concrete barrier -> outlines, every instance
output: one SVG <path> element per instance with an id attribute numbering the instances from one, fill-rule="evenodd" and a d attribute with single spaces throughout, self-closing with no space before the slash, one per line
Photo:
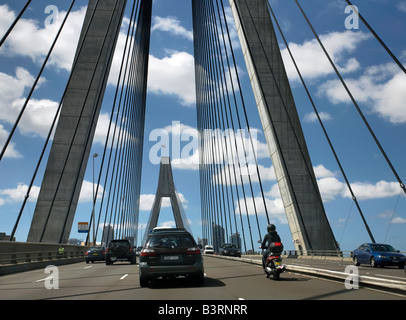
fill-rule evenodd
<path id="1" fill-rule="evenodd" d="M 404 294 L 406 294 L 406 282 L 381 278 L 358 275 L 356 279 L 354 274 L 317 268 L 291 265 L 283 263 L 286 267 L 286 271 L 314 276 L 317 277 L 339 281 L 344 283 L 350 276 L 352 280 L 358 280 L 359 285 L 362 286 L 383 289 L 387 291 Z M 210 256 L 221 259 L 233 260 L 240 262 L 258 265 L 262 266 L 262 256 L 254 255 L 256 256 L 242 256 L 241 258 L 213 255 L 204 255 L 206 256 Z M 351 258 L 343 258 L 348 259 L 352 262 Z M 333 257 L 325 257 L 329 259 Z"/>
<path id="2" fill-rule="evenodd" d="M 59 265 L 75 263 L 82 261 L 84 261 L 84 254 L 88 247 L 73 245 L 64 245 L 44 243 L 14 242 L 1 241 L 0 244 L 0 276 L 8 274 L 22 272 L 42 268 L 44 268 L 49 265 Z M 60 254 L 59 249 L 61 247 L 65 248 L 63 254 Z"/>

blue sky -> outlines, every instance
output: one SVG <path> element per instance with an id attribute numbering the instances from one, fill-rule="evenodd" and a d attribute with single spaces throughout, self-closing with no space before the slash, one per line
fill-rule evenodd
<path id="1" fill-rule="evenodd" d="M 325 125 L 376 241 L 390 243 L 401 251 L 406 251 L 406 198 L 400 187 L 347 96 L 293 1 L 271 0 L 272 5 L 318 109 L 322 113 Z M 345 1 L 306 0 L 301 3 L 350 88 L 401 178 L 406 180 L 406 149 L 404 139 L 406 132 L 406 76 L 394 63 L 360 21 L 359 29 L 347 29 L 345 23 L 348 16 Z M 153 7 L 149 77 L 141 190 L 140 225 L 146 225 L 158 181 L 159 166 L 151 161 L 151 151 L 157 143 L 152 134 L 163 128 L 170 136 L 168 150 L 172 158 L 176 161 L 176 150 L 172 149 L 172 132 L 196 134 L 196 119 L 191 0 L 155 0 Z M 23 119 L 4 160 L 0 164 L 0 232 L 11 232 L 28 184 L 41 146 L 53 111 L 58 103 L 70 68 L 87 1 L 79 0 L 75 6 L 67 26 L 35 93 L 27 115 Z M 24 98 L 28 93 L 68 6 L 68 1 L 46 2 L 34 1 L 0 52 L 0 145 L 4 143 Z M 312 108 L 286 52 L 285 46 L 280 44 L 299 114 L 328 217 L 336 239 L 344 250 L 352 250 L 369 238 L 320 127 L 315 120 Z M 363 15 L 402 63 L 406 63 L 406 0 L 360 0 L 354 1 Z M 237 56 L 243 84 L 247 91 L 250 127 L 258 129 L 258 160 L 271 219 L 275 223 L 287 249 L 293 249 L 292 240 L 277 187 L 261 126 L 242 58 L 238 51 Z M 199 173 L 196 165 L 175 164 L 173 166 L 174 179 L 195 236 L 201 236 L 200 195 Z M 116 59 L 113 65 L 92 152 L 102 153 L 115 81 L 119 65 Z M 73 238 L 84 238 L 77 231 L 77 222 L 88 221 L 91 210 L 92 168 L 90 161 L 71 234 Z M 21 0 L 0 1 L 0 35 L 4 34 L 13 19 L 25 2 Z M 36 195 L 41 182 L 38 178 L 16 235 L 18 241 L 25 241 L 35 206 Z M 165 202 L 160 215 L 160 224 L 170 226 L 173 222 L 172 209 Z M 49 5 L 56 5 L 60 14 L 51 24 L 45 24 L 50 15 L 44 9 Z M 264 234 L 266 224 L 262 209 L 261 221 Z M 123 48 L 124 38 L 120 38 L 117 51 Z M 233 31 L 233 40 L 238 48 L 238 39 Z M 189 142 L 182 141 L 181 149 Z M 96 170 L 100 160 L 96 159 Z"/>

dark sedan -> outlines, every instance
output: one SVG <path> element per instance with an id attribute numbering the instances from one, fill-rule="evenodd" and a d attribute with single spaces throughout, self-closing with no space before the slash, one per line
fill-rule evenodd
<path id="1" fill-rule="evenodd" d="M 148 237 L 145 245 L 140 254 L 139 273 L 139 279 L 141 287 L 149 286 L 149 281 L 160 277 L 165 278 L 173 278 L 183 276 L 195 281 L 200 284 L 204 284 L 204 272 L 203 261 L 200 249 L 193 238 L 191 234 L 184 229 L 176 228 L 171 229 L 154 229 Z"/>
<path id="2" fill-rule="evenodd" d="M 91 247 L 86 251 L 85 256 L 86 263 L 92 262 L 93 263 L 96 261 L 105 261 L 105 247 L 103 246 L 98 246 L 96 247 Z"/>
<path id="3" fill-rule="evenodd" d="M 230 243 L 226 243 L 222 245 L 221 246 L 219 250 L 219 254 L 225 256 L 241 257 L 241 252 L 239 248 L 234 244 Z"/>
<path id="4" fill-rule="evenodd" d="M 353 251 L 353 263 L 357 266 L 361 264 L 369 264 L 373 267 L 380 266 L 397 266 L 402 269 L 404 268 L 406 260 L 405 256 L 391 246 L 387 244 L 365 243 Z"/>

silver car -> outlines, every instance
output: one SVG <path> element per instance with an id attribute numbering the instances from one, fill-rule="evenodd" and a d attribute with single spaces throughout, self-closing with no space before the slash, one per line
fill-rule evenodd
<path id="1" fill-rule="evenodd" d="M 149 285 L 149 281 L 160 277 L 167 278 L 172 278 L 180 276 L 184 276 L 195 281 L 202 285 L 204 281 L 204 270 L 201 252 L 191 234 L 184 229 L 176 228 L 171 229 L 161 229 L 153 230 L 149 236 L 140 254 L 139 271 L 139 279 L 141 287 L 145 287 Z"/>

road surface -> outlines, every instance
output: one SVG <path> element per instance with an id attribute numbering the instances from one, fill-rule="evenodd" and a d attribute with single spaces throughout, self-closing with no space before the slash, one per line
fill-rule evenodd
<path id="1" fill-rule="evenodd" d="M 279 281 L 270 280 L 265 277 L 260 266 L 210 257 L 205 257 L 205 284 L 201 285 L 190 283 L 184 278 L 166 280 L 158 279 L 151 282 L 151 287 L 141 288 L 139 284 L 138 265 L 131 265 L 125 262 L 107 266 L 103 263 L 86 264 L 86 262 L 63 266 L 49 270 L 43 269 L 0 277 L 0 300 L 42 300 L 46 299 L 67 300 L 156 300 L 160 301 L 171 300 L 203 300 L 207 301 L 224 300 L 236 301 L 251 300 L 406 300 L 406 296 L 398 295 L 365 288 L 347 290 L 343 283 L 319 279 L 308 276 L 286 272 L 282 274 Z"/>

